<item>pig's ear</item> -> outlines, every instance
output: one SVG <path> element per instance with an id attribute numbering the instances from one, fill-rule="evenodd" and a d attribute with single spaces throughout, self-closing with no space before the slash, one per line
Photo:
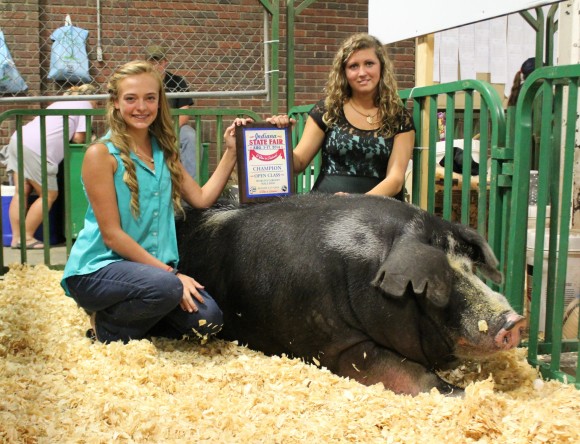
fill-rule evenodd
<path id="1" fill-rule="evenodd" d="M 461 238 L 467 245 L 466 252 L 459 244 L 456 248 L 459 252 L 467 255 L 474 263 L 477 269 L 487 278 L 499 284 L 503 281 L 503 274 L 497 268 L 499 262 L 498 261 L 493 251 L 487 242 L 477 231 L 465 226 L 459 226 Z"/>
<path id="2" fill-rule="evenodd" d="M 372 284 L 391 296 L 400 297 L 404 295 L 410 282 L 414 293 L 419 294 L 425 292 L 427 297 L 433 304 L 442 307 L 448 303 L 452 285 L 453 274 L 445 252 L 439 249 L 424 243 L 412 236 L 402 236 L 395 245 L 379 268 Z"/>

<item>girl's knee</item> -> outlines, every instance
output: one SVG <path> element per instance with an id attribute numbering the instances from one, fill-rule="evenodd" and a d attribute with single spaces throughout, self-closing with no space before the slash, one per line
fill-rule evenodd
<path id="1" fill-rule="evenodd" d="M 183 297 L 183 285 L 179 279 L 173 275 L 169 275 L 162 280 L 164 281 L 160 283 L 160 290 L 166 294 L 166 298 L 170 301 L 172 305 L 178 305 L 181 301 Z"/>
<path id="2" fill-rule="evenodd" d="M 204 297 L 204 303 L 195 302 L 199 310 L 195 313 L 193 313 L 189 320 L 189 330 L 191 330 L 197 334 L 202 336 L 213 335 L 217 333 L 222 329 L 224 321 L 223 320 L 223 313 L 215 301 L 207 293 L 203 295 Z"/>
<path id="3" fill-rule="evenodd" d="M 169 273 L 161 273 L 143 289 L 144 292 L 143 299 L 149 303 L 156 306 L 163 311 L 169 311 L 178 306 L 183 297 L 183 285 L 177 277 Z"/>
<path id="4" fill-rule="evenodd" d="M 217 333 L 222 329 L 224 322 L 223 317 L 223 313 L 215 301 L 211 298 L 204 297 L 206 298 L 204 300 L 206 309 L 204 313 L 207 323 L 203 325 L 205 334 L 213 334 Z"/>

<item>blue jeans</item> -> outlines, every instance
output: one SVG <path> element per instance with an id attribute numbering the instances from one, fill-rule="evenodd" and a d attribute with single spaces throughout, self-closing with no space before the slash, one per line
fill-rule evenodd
<path id="1" fill-rule="evenodd" d="M 194 299 L 199 311 L 191 313 L 183 310 L 179 305 L 183 295 L 183 285 L 176 275 L 152 266 L 124 260 L 108 265 L 90 274 L 69 277 L 66 281 L 70 294 L 80 307 L 90 312 L 96 312 L 96 334 L 100 341 L 105 342 L 119 341 L 127 342 L 132 339 L 140 339 L 151 336 L 162 336 L 180 339 L 183 335 L 207 336 L 219 332 L 223 325 L 223 315 L 213 298 L 204 292 L 204 304 Z"/>
<path id="2" fill-rule="evenodd" d="M 193 177 L 196 181 L 200 181 L 197 174 L 196 137 L 196 132 L 194 128 L 188 125 L 180 127 L 179 137 L 180 141 L 180 155 L 181 161 L 189 175 Z"/>

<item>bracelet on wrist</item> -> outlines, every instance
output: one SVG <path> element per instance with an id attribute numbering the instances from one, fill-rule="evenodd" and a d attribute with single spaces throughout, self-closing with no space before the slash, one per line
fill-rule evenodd
<path id="1" fill-rule="evenodd" d="M 179 274 L 179 270 L 176 268 L 169 266 L 168 266 L 167 270 L 165 270 L 175 275 Z"/>

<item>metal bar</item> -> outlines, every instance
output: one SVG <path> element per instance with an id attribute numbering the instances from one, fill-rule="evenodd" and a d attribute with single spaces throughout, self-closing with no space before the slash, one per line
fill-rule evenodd
<path id="1" fill-rule="evenodd" d="M 71 194 L 71 169 L 70 165 L 71 161 L 71 152 L 70 143 L 67 141 L 65 145 L 63 163 L 64 161 L 64 191 L 64 203 L 65 215 L 70 215 L 72 211 Z M 72 247 L 72 225 L 70 217 L 64 217 L 65 237 L 67 256 L 68 256 Z"/>
<path id="2" fill-rule="evenodd" d="M 270 94 L 270 79 L 269 74 L 271 73 L 270 66 L 270 59 L 268 47 L 273 41 L 269 39 L 268 26 L 268 15 L 265 9 L 263 15 L 263 24 L 264 30 L 263 34 L 264 44 L 264 76 L 265 88 L 268 92 L 266 99 L 268 101 L 271 99 Z"/>
<path id="3" fill-rule="evenodd" d="M 446 94 L 446 106 L 445 117 L 446 121 L 445 136 L 445 151 L 444 174 L 443 205 L 443 218 L 447 220 L 451 220 L 452 200 L 453 195 L 452 191 L 453 187 L 453 148 L 454 134 L 455 112 L 455 92 L 450 92 Z"/>
<path id="4" fill-rule="evenodd" d="M 287 107 L 289 111 L 294 107 L 295 103 L 295 45 L 295 13 L 294 0 L 287 0 L 286 11 L 286 20 L 287 24 L 286 29 L 287 40 L 286 38 L 287 52 L 287 77 L 286 81 L 287 97 Z"/>
<path id="5" fill-rule="evenodd" d="M 300 194 L 310 192 L 312 185 L 313 175 L 315 181 L 318 176 L 321 165 L 321 156 L 319 152 L 303 172 L 295 175 L 296 194 Z M 307 120 L 309 111 L 312 109 L 313 105 L 304 105 L 302 106 L 296 106 L 289 110 L 289 116 L 293 118 L 297 121 L 292 131 L 292 140 L 293 148 L 295 148 L 301 137 Z"/>
<path id="6" fill-rule="evenodd" d="M 562 342 L 562 322 L 564 311 L 565 288 L 568 266 L 568 253 L 570 230 L 569 221 L 571 217 L 572 186 L 563 186 L 561 192 L 561 213 L 559 229 L 560 234 L 557 248 L 558 252 L 555 293 L 556 297 L 553 310 L 553 320 L 550 333 L 553 341 L 559 344 Z M 578 90 L 579 82 L 578 78 L 568 86 L 566 123 L 565 141 L 564 158 L 562 164 L 562 184 L 571 184 L 573 180 L 574 148 L 575 140 L 575 125 L 569 124 L 576 121 L 576 113 L 578 102 Z M 556 110 L 560 110 L 555 123 L 555 130 L 559 132 L 562 126 L 563 92 L 563 87 L 559 84 L 556 88 L 557 92 Z M 551 370 L 556 372 L 560 367 L 560 348 L 554 348 L 552 353 Z M 560 137 L 554 137 L 554 152 L 560 154 Z M 559 172 L 560 165 L 559 161 L 557 167 Z"/>
<path id="7" fill-rule="evenodd" d="M 424 152 L 421 143 L 423 139 L 422 128 L 423 128 L 421 99 L 413 99 L 413 118 L 416 130 L 413 154 L 412 181 L 412 203 L 420 207 L 422 194 Z"/>
<path id="8" fill-rule="evenodd" d="M 272 36 L 271 41 L 272 39 L 272 66 L 271 79 L 272 77 L 271 87 L 269 93 L 271 100 L 271 113 L 277 115 L 279 103 L 279 93 L 278 89 L 279 83 L 279 50 L 280 42 L 279 44 L 280 32 L 280 13 L 279 0 L 272 0 L 272 31 L 271 29 Z"/>
<path id="9" fill-rule="evenodd" d="M 541 141 L 548 144 L 544 147 L 550 152 L 550 158 L 547 197 L 540 194 L 539 189 L 537 206 L 538 210 L 542 209 L 545 215 L 548 203 L 553 202 L 551 214 L 554 218 L 550 220 L 550 247 L 548 273 L 549 278 L 546 295 L 545 324 L 545 340 L 561 343 L 562 335 L 562 323 L 564 308 L 563 304 L 566 278 L 566 269 L 561 273 L 561 261 L 564 256 L 564 268 L 567 262 L 568 235 L 563 232 L 560 224 L 565 224 L 568 228 L 568 220 L 560 217 L 560 207 L 565 208 L 560 200 L 561 166 L 562 118 L 563 96 L 563 84 L 557 84 L 553 87 L 554 92 L 553 101 L 543 101 L 542 109 L 545 103 L 552 104 L 553 114 L 548 124 L 550 128 L 549 139 L 545 140 L 543 133 L 546 119 L 542 119 L 541 136 Z M 555 347 L 552 356 L 552 361 L 556 361 L 558 368 L 560 364 L 559 347 Z M 566 245 L 565 251 L 559 249 L 557 244 L 562 242 L 564 233 Z M 543 89 L 545 94 L 550 94 L 552 88 L 546 85 Z M 555 328 L 557 332 L 556 337 L 552 336 Z M 539 210 L 537 217 L 541 217 Z"/>
<path id="10" fill-rule="evenodd" d="M 521 304 L 520 300 L 523 293 L 523 282 L 521 278 L 525 272 L 525 256 L 522 246 L 526 245 L 527 232 L 520 229 L 520 224 L 527 220 L 527 212 L 529 188 L 529 174 L 531 158 L 530 150 L 525 147 L 531 146 L 532 131 L 531 133 L 532 118 L 531 114 L 535 93 L 539 87 L 535 81 L 539 76 L 539 69 L 533 72 L 522 86 L 516 106 L 515 118 L 518 123 L 514 136 L 513 183 L 513 193 L 511 202 L 510 225 L 507 246 L 507 256 L 511 259 L 507 264 L 505 293 L 511 303 Z M 534 351 L 537 344 L 537 330 L 534 337 L 530 319 L 530 349 Z M 529 360 L 534 357 L 530 353 Z M 530 93 L 526 92 L 533 89 Z"/>
<path id="11" fill-rule="evenodd" d="M 556 14 L 559 8 L 559 4 L 558 3 L 551 5 L 547 16 L 546 25 L 546 32 L 545 59 L 545 66 L 552 65 L 554 58 L 554 40 L 555 34 L 558 29 L 558 22 L 556 16 Z"/>
<path id="12" fill-rule="evenodd" d="M 295 17 L 301 14 L 303 10 L 315 2 L 317 0 L 304 0 L 299 6 L 295 6 L 294 0 L 286 0 L 286 32 L 287 58 L 286 62 L 287 68 L 287 80 L 286 84 L 287 88 L 287 109 L 290 110 L 295 106 Z"/>
<path id="13" fill-rule="evenodd" d="M 437 96 L 432 94 L 429 98 L 429 142 L 428 165 L 428 172 L 427 211 L 433 213 L 435 209 L 435 190 L 436 176 L 435 172 L 436 168 L 436 143 L 439 138 L 437 116 Z"/>
<path id="14" fill-rule="evenodd" d="M 540 150 L 538 182 L 536 237 L 534 261 L 534 275 L 532 293 L 532 310 L 541 311 L 541 307 L 545 304 L 545 308 L 551 310 L 548 306 L 548 296 L 552 301 L 553 297 L 552 291 L 555 287 L 555 280 L 554 263 L 556 256 L 557 223 L 550 226 L 549 248 L 546 294 L 542 295 L 541 289 L 543 277 L 541 271 L 543 267 L 546 225 L 546 207 L 549 199 L 549 195 L 553 195 L 553 168 L 557 166 L 551 149 L 552 129 L 553 129 L 551 119 L 542 119 L 540 133 Z M 544 82 L 541 87 L 542 97 L 541 110 L 553 110 L 553 100 L 551 82 Z M 540 331 L 539 322 L 544 321 L 545 325 L 544 329 L 545 339 L 551 342 L 549 327 L 551 320 L 546 314 L 542 320 L 539 314 L 533 318 L 538 320 L 537 330 Z M 557 199 L 551 206 L 558 206 Z"/>
<path id="15" fill-rule="evenodd" d="M 471 171 L 472 149 L 473 127 L 473 91 L 465 91 L 465 98 L 464 120 L 463 151 L 462 179 L 461 200 L 461 222 L 465 225 L 470 225 L 471 195 Z"/>
<path id="16" fill-rule="evenodd" d="M 24 164 L 22 160 L 24 155 L 22 126 L 23 121 L 22 116 L 16 116 L 17 136 L 17 156 L 19 160 L 18 165 L 18 174 L 17 181 L 14 185 L 18 187 L 19 211 L 19 223 L 20 237 L 19 242 L 21 246 L 26 244 L 25 224 L 26 206 L 27 203 L 23 192 L 24 188 Z M 21 248 L 20 253 L 21 259 L 21 263 L 25 263 L 27 258 L 27 253 L 26 248 Z M 12 241 L 14 243 L 15 236 L 13 232 Z"/>
<path id="17" fill-rule="evenodd" d="M 17 103 L 41 103 L 65 101 L 104 101 L 108 99 L 109 94 L 101 94 L 97 95 L 71 96 L 46 96 L 8 97 L 0 97 L 0 104 Z M 197 99 L 202 98 L 215 98 L 248 97 L 263 96 L 268 95 L 269 89 L 264 89 L 260 90 L 232 91 L 197 92 L 178 92 L 166 94 L 167 98 L 193 98 Z"/>

